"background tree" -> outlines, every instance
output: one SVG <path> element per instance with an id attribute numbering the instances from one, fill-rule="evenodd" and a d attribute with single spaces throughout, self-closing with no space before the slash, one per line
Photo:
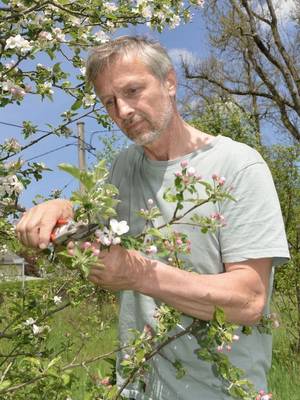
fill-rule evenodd
<path id="1" fill-rule="evenodd" d="M 287 329 L 290 351 L 300 354 L 300 256 L 300 173 L 299 169 L 300 153 L 299 145 L 292 146 L 276 145 L 268 146 L 262 145 L 255 121 L 255 117 L 243 111 L 239 106 L 232 102 L 219 100 L 214 103 L 210 102 L 202 112 L 193 112 L 193 118 L 189 122 L 199 129 L 214 135 L 223 135 L 247 144 L 257 149 L 264 157 L 268 164 L 273 176 L 280 202 L 287 234 L 291 256 L 291 261 L 283 267 L 276 270 L 275 279 L 275 287 L 274 306 L 283 317 L 282 323 Z M 286 353 L 282 356 L 288 357 Z"/>
<path id="2" fill-rule="evenodd" d="M 300 112 L 299 31 L 299 21 L 295 9 L 299 2 L 295 1 L 294 8 L 289 9 L 294 18 L 288 18 L 287 10 L 282 8 L 293 4 L 293 2 L 278 2 L 274 0 L 259 0 L 255 1 L 241 0 L 210 0 L 205 3 L 205 12 L 212 53 L 210 57 L 201 62 L 196 62 L 192 65 L 184 64 L 185 74 L 188 79 L 193 92 L 202 97 L 206 101 L 213 96 L 230 99 L 237 102 L 254 117 L 259 133 L 261 123 L 265 118 L 272 123 L 281 133 L 286 132 L 292 141 L 300 141 L 299 118 Z"/>

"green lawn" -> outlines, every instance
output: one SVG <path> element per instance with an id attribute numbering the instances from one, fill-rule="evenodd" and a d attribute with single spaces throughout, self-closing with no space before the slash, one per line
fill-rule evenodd
<path id="1" fill-rule="evenodd" d="M 70 307 L 54 315 L 51 325 L 50 337 L 48 342 L 48 346 L 58 352 L 63 345 L 69 341 L 74 343 L 67 352 L 62 352 L 62 365 L 66 365 L 73 361 L 77 363 L 108 352 L 118 347 L 117 338 L 117 316 L 118 308 L 115 302 L 105 303 L 98 305 L 95 303 L 84 302 L 78 307 L 72 308 Z M 285 326 L 285 315 L 281 316 L 282 325 L 273 332 L 274 342 L 273 361 L 271 370 L 269 376 L 269 384 L 274 400 L 300 400 L 300 357 L 296 357 L 294 353 L 290 350 L 288 338 Z M 92 380 L 100 379 L 110 372 L 112 367 L 108 362 L 100 360 L 88 365 L 89 367 L 80 367 L 76 369 L 76 378 L 72 386 L 72 400 L 80 400 L 84 399 L 85 390 L 89 380 L 88 376 L 92 377 Z M 1 343 L 0 350 L 3 351 L 2 347 L 4 343 Z M 13 285 L 10 285 L 10 290 L 13 290 Z M 2 284 L 2 291 L 4 287 Z"/>

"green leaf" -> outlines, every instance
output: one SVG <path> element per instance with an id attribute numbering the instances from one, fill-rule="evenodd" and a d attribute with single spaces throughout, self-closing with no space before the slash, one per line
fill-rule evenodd
<path id="1" fill-rule="evenodd" d="M 215 308 L 214 316 L 214 320 L 216 320 L 217 321 L 219 325 L 224 325 L 225 321 L 225 315 L 224 310 L 218 307 Z"/>
<path id="2" fill-rule="evenodd" d="M 3 390 L 9 387 L 10 385 L 11 387 L 11 381 L 9 380 L 4 380 L 0 385 L 0 390 Z"/>
<path id="3" fill-rule="evenodd" d="M 77 99 L 73 104 L 71 107 L 72 112 L 73 111 L 76 111 L 78 109 L 82 106 L 82 101 L 81 99 Z"/>
<path id="4" fill-rule="evenodd" d="M 63 373 L 61 377 L 64 385 L 68 385 L 70 381 L 70 375 L 65 373 L 64 375 Z"/>
<path id="5" fill-rule="evenodd" d="M 155 228 L 151 228 L 147 230 L 147 234 L 151 235 L 160 239 L 163 239 L 164 237 L 160 230 L 159 230 Z"/>

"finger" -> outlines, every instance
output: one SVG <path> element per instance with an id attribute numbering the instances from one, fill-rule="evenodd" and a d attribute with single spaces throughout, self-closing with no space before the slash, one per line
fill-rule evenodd
<path id="1" fill-rule="evenodd" d="M 76 247 L 74 242 L 71 241 L 67 243 L 67 253 L 71 256 L 73 256 L 75 253 L 75 247 Z"/>

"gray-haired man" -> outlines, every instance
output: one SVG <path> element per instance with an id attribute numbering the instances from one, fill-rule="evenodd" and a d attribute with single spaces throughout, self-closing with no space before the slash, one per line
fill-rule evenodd
<path id="1" fill-rule="evenodd" d="M 121 202 L 118 208 L 118 218 L 128 220 L 132 235 L 143 231 L 143 223 L 136 215 L 136 211 L 147 206 L 147 199 L 152 198 L 161 211 L 163 221 L 169 221 L 174 211 L 163 198 L 164 189 L 169 186 L 182 161 L 186 160 L 204 179 L 211 180 L 214 173 L 226 176 L 228 183 L 234 187 L 233 194 L 237 201 L 220 204 L 206 204 L 200 211 L 207 216 L 219 211 L 226 217 L 227 227 L 214 234 L 202 234 L 190 227 L 182 225 L 178 230 L 187 233 L 192 243 L 192 250 L 187 262 L 194 272 L 175 269 L 164 260 L 153 260 L 135 251 L 125 249 L 119 246 L 112 246 L 110 252 L 103 252 L 100 256 L 106 268 L 101 270 L 95 267 L 91 270 L 90 280 L 102 287 L 120 292 L 120 338 L 123 343 L 127 341 L 130 328 L 143 329 L 146 324 L 155 325 L 155 309 L 160 302 L 164 302 L 185 313 L 181 326 L 186 326 L 193 316 L 208 321 L 212 316 L 216 305 L 222 307 L 230 321 L 243 325 L 255 325 L 267 307 L 267 300 L 271 290 L 272 265 L 280 264 L 289 256 L 279 204 L 270 173 L 265 163 L 258 153 L 251 148 L 222 136 L 215 137 L 199 131 L 183 121 L 176 108 L 176 76 L 168 55 L 159 44 L 140 37 L 120 37 L 93 50 L 87 62 L 87 78 L 93 84 L 97 95 L 104 105 L 109 115 L 134 144 L 118 156 L 111 169 L 111 182 L 119 188 Z M 146 386 L 131 384 L 125 391 L 126 396 L 135 399 L 172 400 L 201 399 L 217 400 L 229 398 L 222 390 L 222 383 L 215 377 L 210 364 L 199 360 L 194 353 L 197 343 L 190 337 L 182 337 L 165 349 L 153 359 L 151 371 L 146 379 Z M 266 389 L 266 375 L 271 359 L 271 337 L 259 333 L 254 327 L 252 336 L 240 335 L 240 340 L 233 347 L 230 357 L 235 364 L 245 370 L 247 378 L 253 381 L 257 389 Z M 26 245 L 45 247 L 48 243 L 50 233 L 58 218 L 72 215 L 70 203 L 63 200 L 55 200 L 35 207 L 25 214 L 18 226 L 18 236 Z M 188 373 L 181 380 L 177 380 L 171 362 L 181 359 Z M 122 379 L 118 362 L 118 380 L 121 385 Z"/>

